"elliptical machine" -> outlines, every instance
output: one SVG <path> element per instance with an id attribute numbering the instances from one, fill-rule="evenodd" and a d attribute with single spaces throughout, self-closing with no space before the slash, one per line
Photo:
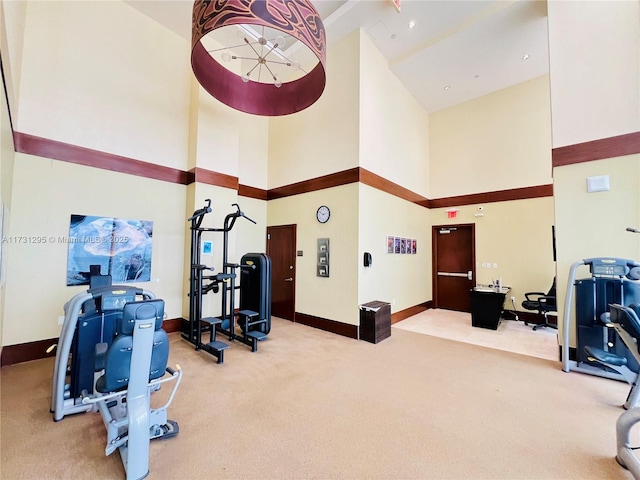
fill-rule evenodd
<path id="1" fill-rule="evenodd" d="M 128 480 L 136 480 L 146 477 L 149 472 L 149 443 L 152 439 L 173 437 L 179 433 L 178 423 L 167 419 L 167 410 L 174 397 L 182 377 L 182 371 L 178 365 L 175 370 L 168 367 L 169 341 L 166 333 L 162 328 L 164 313 L 164 301 L 158 299 L 150 292 L 130 286 L 111 285 L 111 276 L 92 277 L 90 290 L 76 294 L 64 307 L 65 317 L 57 347 L 53 379 L 51 406 L 54 421 L 60 421 L 67 415 L 91 411 L 99 411 L 107 430 L 106 456 L 119 450 Z M 172 392 L 163 406 L 151 408 L 150 395 L 159 389 L 161 384 L 175 380 Z M 163 378 L 165 372 L 169 373 L 169 378 Z"/>
<path id="2" fill-rule="evenodd" d="M 631 443 L 631 429 L 640 422 L 640 407 L 634 405 L 620 415 L 616 423 L 616 460 L 623 467 L 629 470 L 636 480 L 640 480 L 640 461 L 633 452 L 639 448 Z M 640 320 L 637 316 L 640 312 L 640 304 L 635 303 L 628 306 L 614 304 L 610 305 L 609 325 L 615 330 L 637 360 L 640 361 L 639 343 L 640 339 Z"/>
<path id="3" fill-rule="evenodd" d="M 598 257 L 581 260 L 571 266 L 568 282 L 564 313 L 564 328 L 562 346 L 562 367 L 565 372 L 576 371 L 612 379 L 625 381 L 632 386 L 624 405 L 627 409 L 635 407 L 640 403 L 640 365 L 638 359 L 611 326 L 609 310 L 611 304 L 627 305 L 640 302 L 640 263 L 633 260 L 609 257 Z M 576 335 L 576 360 L 569 359 L 569 342 L 572 329 Z M 576 272 L 582 266 L 588 266 L 592 277 L 576 280 Z M 572 315 L 574 289 L 576 294 L 575 309 L 575 326 L 572 322 Z"/>
<path id="4" fill-rule="evenodd" d="M 229 263 L 228 258 L 228 235 L 238 218 L 243 217 L 252 223 L 257 223 L 243 213 L 238 204 L 231 204 L 237 209 L 226 216 L 222 228 L 207 228 L 201 226 L 205 215 L 211 212 L 211 200 L 206 198 L 204 207 L 195 211 L 193 215 L 187 219 L 191 224 L 191 266 L 189 298 L 190 302 L 188 330 L 182 334 L 183 338 L 194 344 L 196 350 L 204 350 L 217 358 L 217 363 L 223 363 L 225 350 L 230 347 L 227 343 L 217 340 L 217 333 L 222 333 L 231 341 L 238 341 L 251 347 L 254 353 L 257 349 L 257 342 L 265 340 L 270 330 L 271 318 L 271 260 L 264 254 L 247 254 L 241 258 L 241 264 Z M 214 232 L 223 233 L 223 271 L 217 274 L 205 274 L 205 271 L 213 272 L 214 268 L 201 264 L 202 236 L 206 232 Z M 219 317 L 202 317 L 202 298 L 210 291 L 222 293 L 221 304 L 221 313 Z M 240 308 L 238 312 L 241 334 L 235 333 L 235 290 L 240 288 Z M 237 273 L 240 268 L 242 281 L 240 286 L 236 286 Z M 209 332 L 209 342 L 203 341 L 204 326 Z"/>

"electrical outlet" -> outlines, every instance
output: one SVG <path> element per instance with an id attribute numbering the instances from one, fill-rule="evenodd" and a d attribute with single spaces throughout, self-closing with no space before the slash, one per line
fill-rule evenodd
<path id="1" fill-rule="evenodd" d="M 63 325 L 65 317 L 63 316 L 58 316 L 58 325 Z"/>
<path id="2" fill-rule="evenodd" d="M 493 263 L 493 268 L 496 269 L 498 268 L 498 264 L 497 263 Z"/>
<path id="3" fill-rule="evenodd" d="M 512 302 L 515 303 L 515 296 L 512 296 L 510 297 Z"/>

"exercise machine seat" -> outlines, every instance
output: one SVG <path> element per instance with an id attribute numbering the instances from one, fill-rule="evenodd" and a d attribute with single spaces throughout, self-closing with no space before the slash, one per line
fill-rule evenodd
<path id="1" fill-rule="evenodd" d="M 640 312 L 640 304 L 633 304 L 626 306 L 615 304 L 610 304 L 610 314 L 609 319 L 611 323 L 618 324 L 636 341 L 635 346 L 631 345 L 626 345 L 630 349 L 635 348 L 636 352 L 640 352 L 640 346 L 638 342 L 640 338 L 640 320 L 639 316 Z"/>
<path id="2" fill-rule="evenodd" d="M 545 327 L 557 328 L 557 326 L 548 323 L 548 313 L 557 312 L 556 293 L 556 278 L 554 277 L 552 285 L 547 293 L 541 292 L 528 292 L 524 294 L 526 299 L 526 300 L 522 302 L 522 307 L 526 309 L 526 310 L 535 311 L 544 316 L 544 322 L 533 327 L 534 330 Z M 529 324 L 526 321 L 525 324 Z"/>
<path id="3" fill-rule="evenodd" d="M 148 300 L 143 302 L 131 302 L 126 304 L 123 309 L 121 318 L 117 320 L 117 334 L 111 345 L 104 354 L 104 359 L 98 352 L 96 364 L 99 369 L 104 368 L 104 372 L 96 382 L 96 390 L 101 393 L 117 392 L 127 388 L 129 381 L 133 343 L 133 333 L 136 319 L 150 319 L 155 317 L 155 329 L 153 337 L 153 343 L 149 376 L 149 381 L 162 377 L 166 370 L 169 353 L 169 341 L 166 332 L 161 328 L 164 315 L 164 300 Z"/>

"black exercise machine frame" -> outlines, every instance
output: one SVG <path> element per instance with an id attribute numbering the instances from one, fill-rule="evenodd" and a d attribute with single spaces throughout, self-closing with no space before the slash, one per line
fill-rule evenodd
<path id="1" fill-rule="evenodd" d="M 218 359 L 218 363 L 224 363 L 224 351 L 229 347 L 226 343 L 216 340 L 216 332 L 222 333 L 227 336 L 230 341 L 238 341 L 250 347 L 255 353 L 257 338 L 249 335 L 248 328 L 242 328 L 242 335 L 235 334 L 235 290 L 239 288 L 236 284 L 236 270 L 240 268 L 255 268 L 255 265 L 244 265 L 228 262 L 228 234 L 234 226 L 237 219 L 243 217 L 256 225 L 256 222 L 244 214 L 237 203 L 231 205 L 237 209 L 226 216 L 222 228 L 209 228 L 201 226 L 205 215 L 212 212 L 211 199 L 206 199 L 204 207 L 195 211 L 193 215 L 187 219 L 191 224 L 191 253 L 189 330 L 181 336 L 193 344 L 196 350 L 203 350 L 213 355 Z M 222 273 L 211 275 L 203 275 L 204 270 L 214 270 L 201 263 L 201 245 L 202 235 L 206 232 L 223 233 L 223 268 Z M 216 294 L 220 289 L 222 283 L 221 317 L 202 317 L 202 296 L 212 290 Z M 203 323 L 209 324 L 210 339 L 208 343 L 202 342 Z M 240 319 L 247 325 L 251 320 L 245 317 Z M 207 279 L 210 283 L 202 285 Z"/>

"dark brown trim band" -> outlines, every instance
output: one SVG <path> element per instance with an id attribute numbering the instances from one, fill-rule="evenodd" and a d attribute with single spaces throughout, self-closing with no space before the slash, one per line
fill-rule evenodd
<path id="1" fill-rule="evenodd" d="M 545 323 L 545 319 L 543 315 L 534 312 L 528 311 L 517 311 L 514 313 L 518 315 L 519 320 L 531 325 L 541 324 Z M 557 315 L 548 315 L 547 320 L 549 324 L 557 326 Z"/>
<path id="2" fill-rule="evenodd" d="M 295 322 L 344 336 L 355 339 L 358 339 L 358 326 L 335 321 L 323 318 L 296 312 L 295 313 Z"/>
<path id="3" fill-rule="evenodd" d="M 542 185 L 490 192 L 435 199 L 429 201 L 429 208 L 438 208 L 458 206 L 482 203 L 487 203 L 528 199 L 553 196 L 553 184 Z"/>
<path id="4" fill-rule="evenodd" d="M 162 327 L 163 330 L 168 333 L 181 332 L 183 323 L 185 320 L 181 318 L 171 319 L 163 320 Z"/>
<path id="5" fill-rule="evenodd" d="M 367 185 L 410 202 L 424 206 L 428 203 L 428 199 L 386 179 L 363 168 L 359 168 L 359 181 Z"/>
<path id="6" fill-rule="evenodd" d="M 3 346 L 0 361 L 0 366 L 4 367 L 10 365 L 55 356 L 56 349 L 55 348 L 48 354 L 46 350 L 50 347 L 58 342 L 58 338 L 47 339 L 13 345 Z"/>
<path id="7" fill-rule="evenodd" d="M 552 149 L 552 166 L 557 167 L 561 166 L 629 155 L 640 153 L 640 131 L 627 134 L 621 135 Z"/>
<path id="8" fill-rule="evenodd" d="M 268 190 L 268 200 L 276 199 L 310 192 L 348 184 L 359 182 L 359 168 L 356 167 L 351 169 L 299 182 Z"/>
<path id="9" fill-rule="evenodd" d="M 268 198 L 268 191 L 255 187 L 240 184 L 238 188 L 238 195 L 240 196 L 252 198 L 266 201 Z"/>
<path id="10" fill-rule="evenodd" d="M 208 170 L 198 167 L 188 170 L 189 179 L 195 182 L 232 189 L 237 191 L 239 184 L 238 178 L 233 176 Z"/>
<path id="11" fill-rule="evenodd" d="M 239 178 L 197 167 L 184 171 L 56 141 L 14 131 L 15 151 L 72 163 L 186 185 L 196 182 L 237 190 L 238 195 L 263 200 L 271 200 L 353 183 L 360 182 L 384 192 L 427 208 L 435 208 L 535 198 L 553 195 L 553 184 L 442 198 L 430 200 L 363 168 L 358 167 L 268 190 L 239 184 Z M 625 137 L 623 151 L 634 150 L 628 146 L 630 139 L 640 144 L 640 132 L 615 138 Z M 619 152 L 623 150 L 608 148 L 608 152 Z M 635 149 L 640 149 L 636 144 Z"/>
<path id="12" fill-rule="evenodd" d="M 187 185 L 187 173 L 181 170 L 120 156 L 70 144 L 14 131 L 13 135 L 16 152 L 34 155 L 46 158 L 123 173 L 164 181 Z"/>
<path id="13" fill-rule="evenodd" d="M 427 310 L 433 308 L 433 301 L 428 301 L 423 303 L 422 303 L 397 312 L 391 314 L 391 324 L 394 324 L 412 316 Z"/>
<path id="14" fill-rule="evenodd" d="M 53 345 L 57 344 L 59 340 L 57 337 L 48 339 L 12 345 L 4 346 L 0 356 L 0 366 L 2 367 L 19 363 L 51 357 L 55 356 L 56 352 L 55 347 L 51 352 L 47 353 L 47 349 Z M 179 332 L 183 321 L 181 318 L 164 320 L 162 327 L 168 333 Z"/>

